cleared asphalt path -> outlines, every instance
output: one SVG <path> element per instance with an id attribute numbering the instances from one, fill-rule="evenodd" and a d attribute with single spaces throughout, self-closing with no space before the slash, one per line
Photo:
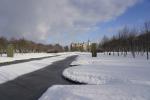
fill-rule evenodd
<path id="1" fill-rule="evenodd" d="M 76 58 L 76 56 L 72 56 L 70 57 L 69 57 L 64 60 L 59 61 L 52 64 L 44 68 L 34 72 L 21 76 L 16 79 L 0 85 L 0 100 L 38 100 L 38 99 L 48 88 L 49 87 L 53 85 L 65 85 L 78 84 L 67 80 L 62 77 L 62 73 L 65 68 L 69 67 L 70 63 Z"/>

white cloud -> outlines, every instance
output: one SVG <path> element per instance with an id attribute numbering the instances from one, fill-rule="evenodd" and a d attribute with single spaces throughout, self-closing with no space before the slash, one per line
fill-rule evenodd
<path id="1" fill-rule="evenodd" d="M 95 24 L 100 22 L 107 21 L 111 20 L 124 13 L 128 8 L 132 6 L 138 2 L 138 0 L 0 0 L 0 35 L 6 36 L 9 37 L 23 37 L 34 40 L 35 41 L 44 41 L 48 39 L 46 38 L 56 35 L 56 34 L 61 36 L 62 33 L 74 34 L 86 32 L 92 30 L 92 28 L 95 28 Z"/>

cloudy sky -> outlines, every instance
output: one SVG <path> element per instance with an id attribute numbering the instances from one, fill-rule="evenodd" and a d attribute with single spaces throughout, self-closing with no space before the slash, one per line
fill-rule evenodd
<path id="1" fill-rule="evenodd" d="M 101 39 L 105 35 L 112 36 L 110 35 L 116 34 L 116 30 L 125 25 L 140 24 L 147 20 L 150 20 L 150 15 L 149 11 L 150 7 L 150 0 L 0 0 L 0 36 L 4 36 L 8 38 L 21 38 L 23 37 L 37 42 L 48 43 L 59 43 L 65 45 L 71 42 L 86 41 L 89 39 L 93 41 L 97 41 Z"/>

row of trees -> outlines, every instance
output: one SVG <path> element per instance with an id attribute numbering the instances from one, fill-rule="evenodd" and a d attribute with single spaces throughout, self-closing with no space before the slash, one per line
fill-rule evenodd
<path id="1" fill-rule="evenodd" d="M 111 38 L 109 38 L 105 36 L 104 37 L 100 43 L 99 46 L 99 48 L 103 50 L 103 51 L 108 53 L 109 55 L 111 51 L 112 53 L 113 51 L 113 56 L 116 51 L 119 57 L 120 53 L 125 56 L 126 56 L 128 52 L 131 52 L 134 58 L 135 56 L 135 54 L 142 54 L 142 56 L 145 52 L 147 56 L 147 59 L 149 59 L 150 43 L 150 22 L 146 22 L 140 29 L 140 32 L 139 29 L 133 28 L 132 29 L 128 27 L 127 26 L 120 30 L 117 35 L 116 35 Z"/>
<path id="2" fill-rule="evenodd" d="M 58 44 L 52 45 L 51 44 L 47 45 L 40 43 L 36 43 L 32 41 L 27 40 L 23 38 L 21 39 L 15 39 L 7 40 L 6 38 L 2 37 L 0 37 L 0 54 L 5 53 L 6 53 L 6 51 L 8 44 L 12 44 L 14 48 L 14 51 L 17 53 L 22 53 L 37 52 L 61 52 L 65 50 L 63 46 L 62 48 L 62 46 Z"/>

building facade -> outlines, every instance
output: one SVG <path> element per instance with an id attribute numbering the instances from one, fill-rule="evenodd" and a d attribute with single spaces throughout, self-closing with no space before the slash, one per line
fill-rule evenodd
<path id="1" fill-rule="evenodd" d="M 87 52 L 89 52 L 91 48 L 91 42 L 88 40 L 87 42 L 77 43 L 71 43 L 70 48 L 71 51 L 79 51 L 84 52 L 82 51 Z"/>

